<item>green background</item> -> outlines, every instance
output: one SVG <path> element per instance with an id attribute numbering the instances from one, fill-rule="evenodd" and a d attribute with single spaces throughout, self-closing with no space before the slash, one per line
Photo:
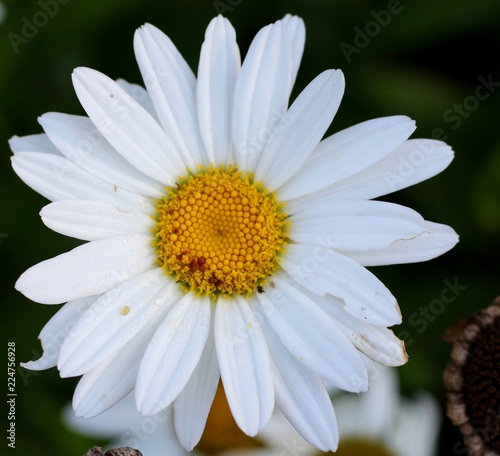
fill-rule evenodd
<path id="1" fill-rule="evenodd" d="M 37 212 L 48 202 L 21 182 L 10 168 L 8 137 L 42 132 L 36 117 L 49 110 L 83 115 L 69 79 L 74 66 L 86 66 L 100 70 L 113 78 L 123 77 L 131 82 L 141 82 L 132 47 L 133 30 L 145 22 L 151 22 L 167 33 L 195 71 L 206 25 L 220 8 L 235 27 L 243 56 L 257 30 L 290 12 L 304 17 L 307 32 L 305 51 L 294 94 L 324 69 L 341 68 L 346 76 L 346 94 L 329 133 L 374 117 L 404 114 L 416 120 L 418 129 L 412 137 L 431 137 L 439 128 L 457 155 L 448 169 L 434 179 L 384 198 L 416 209 L 427 219 L 451 225 L 460 235 L 461 241 L 449 254 L 427 263 L 372 268 L 399 300 L 405 322 L 394 331 L 406 340 L 410 362 L 399 370 L 405 395 L 424 389 L 434 392 L 444 410 L 442 376 L 451 348 L 440 338 L 444 330 L 456 321 L 488 305 L 499 292 L 500 170 L 500 28 L 500 3 L 496 0 L 424 0 L 378 1 L 342 0 L 276 1 L 244 0 L 200 1 L 60 0 L 57 12 L 29 38 L 23 28 L 28 21 L 42 21 L 44 2 L 13 0 L 4 2 L 7 15 L 0 27 L 0 186 L 1 190 L 0 235 L 2 314 L 0 321 L 6 362 L 7 341 L 15 341 L 17 361 L 25 361 L 39 356 L 40 346 L 36 336 L 57 308 L 33 303 L 14 290 L 15 279 L 29 266 L 73 248 L 78 242 L 49 231 L 42 223 Z M 17 375 L 16 451 L 21 455 L 82 455 L 94 442 L 67 431 L 60 421 L 60 408 L 70 400 L 77 379 L 59 379 L 56 369 L 34 373 L 19 369 Z M 440 440 L 439 455 L 464 454 L 459 432 L 444 417 Z M 445 280 L 465 287 L 452 303 L 435 304 L 446 287 Z M 474 95 L 481 77 L 497 82 L 486 99 L 478 100 Z M 391 8 L 398 10 L 387 19 L 379 10 Z M 362 43 L 359 30 L 373 34 Z M 374 26 L 375 16 L 385 21 L 385 26 Z M 346 57 L 346 47 L 353 46 L 357 50 Z"/>

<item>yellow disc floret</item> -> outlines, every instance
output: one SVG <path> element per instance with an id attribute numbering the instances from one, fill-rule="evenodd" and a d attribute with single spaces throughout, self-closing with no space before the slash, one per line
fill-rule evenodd
<path id="1" fill-rule="evenodd" d="M 190 175 L 173 189 L 169 189 L 166 195 L 157 202 L 155 245 L 160 264 L 182 284 L 186 285 L 189 289 L 215 297 L 219 295 L 247 294 L 261 289 L 267 277 L 279 267 L 278 255 L 286 241 L 286 217 L 274 194 L 268 192 L 258 183 L 254 182 L 252 174 L 238 171 L 236 167 L 227 167 L 205 169 Z"/>

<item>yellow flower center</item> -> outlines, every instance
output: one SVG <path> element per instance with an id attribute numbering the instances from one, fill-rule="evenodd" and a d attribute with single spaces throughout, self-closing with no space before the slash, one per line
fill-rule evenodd
<path id="1" fill-rule="evenodd" d="M 203 434 L 195 450 L 198 454 L 209 455 L 216 455 L 229 450 L 236 451 L 240 450 L 252 453 L 259 454 L 259 449 L 263 449 L 264 445 L 260 439 L 247 436 L 237 425 L 227 402 L 226 396 L 221 382 L 220 381 L 211 407 Z"/>
<path id="2" fill-rule="evenodd" d="M 155 237 L 154 243 L 160 264 L 182 284 L 199 293 L 205 293 L 215 298 L 219 295 L 246 294 L 260 290 L 267 277 L 279 267 L 278 255 L 286 241 L 286 217 L 274 194 L 266 191 L 260 183 L 254 181 L 252 174 L 238 171 L 236 167 L 228 166 L 218 168 L 202 169 L 198 173 L 189 175 L 157 202 Z"/>

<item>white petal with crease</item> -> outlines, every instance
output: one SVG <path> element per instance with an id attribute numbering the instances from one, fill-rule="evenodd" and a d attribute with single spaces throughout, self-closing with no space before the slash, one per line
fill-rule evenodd
<path id="1" fill-rule="evenodd" d="M 456 232 L 449 226 L 426 221 L 424 231 L 414 238 L 397 240 L 387 248 L 378 250 L 372 250 L 360 252 L 354 251 L 348 251 L 340 252 L 365 266 L 375 266 L 392 264 L 411 263 L 426 261 L 433 259 L 452 249 L 457 243 L 459 238 Z"/>
<path id="2" fill-rule="evenodd" d="M 330 295 L 342 299 L 345 304 L 345 310 L 357 317 L 375 325 L 390 326 L 401 323 L 401 313 L 394 297 L 379 279 L 375 277 L 372 273 L 351 259 L 330 250 L 317 246 L 290 244 L 287 248 L 287 255 L 283 257 L 281 265 L 296 282 L 308 290 L 320 296 Z"/>
<path id="3" fill-rule="evenodd" d="M 401 240 L 409 240 L 418 236 L 426 230 L 425 222 L 419 214 L 409 208 L 395 204 L 378 201 L 337 201 L 331 202 L 327 200 L 323 202 L 320 197 L 317 205 L 308 208 L 290 217 L 291 225 L 289 237 L 294 241 L 301 244 L 317 245 L 338 250 L 363 251 L 387 248 L 394 242 Z"/>

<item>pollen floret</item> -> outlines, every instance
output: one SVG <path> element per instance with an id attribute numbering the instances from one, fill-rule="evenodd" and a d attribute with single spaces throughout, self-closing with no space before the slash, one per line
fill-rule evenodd
<path id="1" fill-rule="evenodd" d="M 203 169 L 195 174 L 191 174 L 175 188 L 171 189 L 157 204 L 157 216 L 156 233 L 154 245 L 162 267 L 190 289 L 215 297 L 219 295 L 246 294 L 256 291 L 279 266 L 278 254 L 286 242 L 286 216 L 274 194 L 266 192 L 262 185 L 255 182 L 251 173 L 243 173 L 233 166 Z"/>

